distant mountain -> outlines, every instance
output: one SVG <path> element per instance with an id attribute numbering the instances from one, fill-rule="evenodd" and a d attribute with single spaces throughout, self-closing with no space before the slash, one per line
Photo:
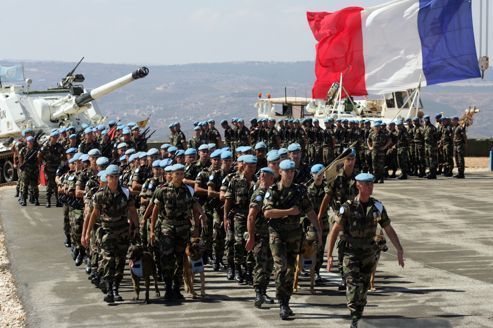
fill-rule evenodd
<path id="1" fill-rule="evenodd" d="M 314 62 L 239 62 L 234 63 L 199 64 L 160 66 L 150 66 L 150 73 L 148 77 L 131 84 L 99 100 L 98 103 L 103 113 L 109 117 L 120 119 L 124 122 L 140 120 L 152 114 L 151 126 L 158 130 L 153 138 L 161 140 L 167 137 L 169 122 L 180 121 L 188 136 L 194 121 L 212 118 L 218 121 L 225 118 L 240 117 L 247 119 L 257 116 L 254 106 L 258 92 L 271 93 L 273 97 L 283 97 L 285 86 L 289 96 L 311 96 L 311 87 L 314 80 Z M 493 75 L 488 71 L 486 80 L 464 81 L 437 86 L 422 88 L 422 100 L 426 112 L 431 115 L 437 112 L 445 112 L 447 116 L 462 115 L 464 109 L 470 105 L 477 105 L 482 110 L 468 133 L 472 137 L 493 137 L 493 115 Z M 53 86 L 72 69 L 73 64 L 64 62 L 25 62 L 25 75 L 33 80 L 32 89 L 40 89 Z M 86 78 L 85 87 L 91 89 L 135 70 L 137 65 L 82 63 L 76 72 L 84 74 Z M 13 65 L 12 61 L 0 60 L 0 65 Z"/>

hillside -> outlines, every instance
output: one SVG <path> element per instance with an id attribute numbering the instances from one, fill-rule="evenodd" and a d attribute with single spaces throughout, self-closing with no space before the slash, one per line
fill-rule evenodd
<path id="1" fill-rule="evenodd" d="M 162 139 L 168 135 L 168 123 L 180 120 L 185 131 L 189 132 L 193 122 L 209 118 L 219 120 L 223 118 L 240 117 L 248 119 L 257 115 L 253 105 L 259 92 L 270 92 L 274 97 L 283 95 L 286 86 L 289 95 L 310 96 L 314 75 L 314 66 L 312 62 L 279 63 L 273 62 L 242 62 L 238 63 L 199 64 L 164 66 L 150 66 L 150 73 L 148 77 L 130 85 L 98 101 L 100 107 L 105 115 L 126 121 L 144 119 L 148 114 L 152 114 L 152 127 L 159 129 L 153 138 Z M 492 137 L 493 115 L 493 80 L 489 71 L 489 81 L 469 81 L 447 85 L 423 88 L 422 99 L 426 112 L 432 115 L 437 112 L 444 112 L 448 115 L 460 115 L 467 106 L 473 104 L 482 109 L 473 127 L 469 131 L 470 137 Z M 71 69 L 73 64 L 62 62 L 25 62 L 25 75 L 33 80 L 33 89 L 40 89 L 53 86 Z M 85 74 L 86 79 L 85 86 L 90 89 L 126 74 L 135 69 L 137 65 L 82 63 L 77 72 Z M 0 65 L 13 65 L 12 61 L 0 60 Z"/>

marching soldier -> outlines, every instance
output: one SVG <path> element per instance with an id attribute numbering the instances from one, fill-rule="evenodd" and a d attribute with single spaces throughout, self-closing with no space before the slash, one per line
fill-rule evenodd
<path id="1" fill-rule="evenodd" d="M 382 203 L 372 197 L 374 176 L 367 173 L 362 173 L 356 176 L 357 186 L 359 192 L 358 196 L 345 202 L 341 207 L 336 217 L 336 221 L 329 235 L 329 245 L 327 255 L 328 259 L 327 266 L 329 272 L 332 268 L 333 261 L 332 254 L 337 236 L 342 232 L 345 243 L 343 258 L 343 268 L 347 289 L 346 288 L 347 305 L 351 314 L 351 327 L 355 328 L 362 316 L 364 308 L 367 302 L 367 292 L 369 288 L 371 272 L 375 270 L 378 247 L 375 240 L 378 224 L 382 227 L 396 249 L 399 265 L 404 267 L 404 258 L 403 249 Z"/>
<path id="2" fill-rule="evenodd" d="M 452 123 L 453 129 L 453 135 L 454 151 L 453 151 L 455 159 L 455 164 L 458 169 L 458 174 L 453 177 L 462 179 L 465 178 L 465 162 L 464 158 L 465 154 L 465 147 L 467 140 L 466 131 L 465 127 L 460 124 L 458 117 L 453 117 Z"/>
<path id="3" fill-rule="evenodd" d="M 280 319 L 287 320 L 294 314 L 289 305 L 289 301 L 292 294 L 296 259 L 300 246 L 302 231 L 300 220 L 300 215 L 306 215 L 318 232 L 322 231 L 316 215 L 306 194 L 306 190 L 298 184 L 293 183 L 295 172 L 295 163 L 291 160 L 285 160 L 280 163 L 281 175 L 281 181 L 271 186 L 265 195 L 263 209 L 264 216 L 268 219 L 269 225 L 270 245 L 275 267 L 276 295 L 280 305 Z M 320 246 L 322 243 L 322 238 L 321 233 L 318 233 L 318 241 Z"/>
<path id="4" fill-rule="evenodd" d="M 39 181 L 39 174 L 38 155 L 39 149 L 35 143 L 35 138 L 29 135 L 26 139 L 27 145 L 20 150 L 19 155 L 19 166 L 21 170 L 22 189 L 21 191 L 22 193 L 21 206 L 26 206 L 26 203 L 29 190 L 32 190 L 35 205 L 39 207 L 39 191 L 38 187 Z"/>
<path id="5" fill-rule="evenodd" d="M 47 182 L 46 194 L 47 196 L 46 206 L 47 208 L 51 207 L 51 198 L 53 194 L 55 195 L 56 207 L 61 207 L 62 205 L 59 201 L 58 192 L 55 180 L 56 176 L 56 172 L 61 163 L 65 152 L 63 146 L 58 141 L 59 133 L 58 129 L 50 133 L 50 138 L 48 142 L 42 147 L 38 155 L 38 159 L 45 162 L 44 172 Z"/>
<path id="6" fill-rule="evenodd" d="M 438 152 L 437 147 L 437 131 L 436 127 L 432 124 L 428 115 L 424 117 L 425 121 L 425 125 L 423 131 L 425 146 L 425 154 L 426 164 L 429 169 L 429 173 L 426 177 L 429 179 L 436 179 L 437 165 L 437 156 Z"/>

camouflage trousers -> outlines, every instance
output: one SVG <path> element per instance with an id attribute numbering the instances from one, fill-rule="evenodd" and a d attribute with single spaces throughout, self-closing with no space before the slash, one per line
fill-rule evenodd
<path id="1" fill-rule="evenodd" d="M 46 167 L 45 166 L 44 173 L 47 182 L 46 193 L 48 197 L 49 197 L 54 194 L 57 199 L 58 197 L 58 192 L 56 182 L 55 180 L 56 176 L 56 168 L 54 172 L 53 170 Z"/>
<path id="2" fill-rule="evenodd" d="M 415 144 L 415 166 L 418 174 L 424 174 L 425 164 L 425 154 L 424 145 L 419 144 Z"/>
<path id="3" fill-rule="evenodd" d="M 351 318 L 360 319 L 363 313 L 367 300 L 367 292 L 369 288 L 371 272 L 373 271 L 377 263 L 377 258 L 378 256 L 376 252 L 372 252 L 367 254 L 353 254 L 353 252 L 345 252 L 343 258 L 343 272 L 346 283 L 346 290 L 347 306 L 351 313 Z"/>
<path id="4" fill-rule="evenodd" d="M 377 150 L 374 149 L 371 154 L 372 159 L 373 171 L 375 176 L 375 180 L 378 181 L 379 180 L 383 180 L 384 176 L 385 158 L 385 152 Z"/>
<path id="5" fill-rule="evenodd" d="M 273 269 L 273 260 L 271 251 L 269 245 L 269 235 L 256 234 L 255 239 L 255 243 L 253 251 L 253 256 L 255 261 L 253 286 L 256 290 L 258 288 L 264 290 L 268 287 L 269 282 Z"/>
<path id="6" fill-rule="evenodd" d="M 454 162 L 453 145 L 451 144 L 445 144 L 443 148 L 444 172 L 449 173 L 451 173 L 454 167 Z"/>
<path id="7" fill-rule="evenodd" d="M 214 210 L 208 206 L 204 206 L 205 211 L 204 212 L 207 217 L 207 221 L 206 222 L 207 226 L 206 227 L 202 227 L 202 239 L 205 245 L 205 250 L 206 254 L 208 257 L 212 257 L 213 245 L 213 214 Z"/>
<path id="8" fill-rule="evenodd" d="M 331 163 L 335 157 L 334 156 L 334 149 L 331 147 L 327 146 L 323 146 L 322 151 L 322 163 L 325 165 L 327 165 Z"/>
<path id="9" fill-rule="evenodd" d="M 292 295 L 295 269 L 297 255 L 299 255 L 302 232 L 301 226 L 300 228 L 290 230 L 276 229 L 269 227 L 269 242 L 272 255 L 274 262 L 274 271 L 276 290 L 276 297 L 280 300 L 288 299 Z"/>
<path id="10" fill-rule="evenodd" d="M 408 171 L 408 149 L 406 148 L 399 148 L 398 150 L 397 148 L 397 153 L 398 165 L 401 171 L 402 176 L 403 175 L 407 175 Z"/>
<path id="11" fill-rule="evenodd" d="M 372 152 L 368 149 L 366 150 L 365 151 L 365 159 L 364 164 L 362 169 L 364 173 L 365 172 L 373 173 L 373 167 L 372 156 Z"/>
<path id="12" fill-rule="evenodd" d="M 395 149 L 389 149 L 386 154 L 386 171 L 391 170 L 394 174 L 397 169 L 398 167 L 398 161 L 397 150 Z"/>
<path id="13" fill-rule="evenodd" d="M 430 173 L 434 174 L 435 172 L 436 174 L 437 166 L 437 147 L 428 145 L 426 145 L 425 148 L 425 155 L 426 165 L 429 169 Z"/>
<path id="14" fill-rule="evenodd" d="M 70 209 L 69 205 L 65 204 L 63 206 L 63 229 L 65 236 L 69 237 L 71 232 L 70 221 L 69 215 Z"/>
<path id="15" fill-rule="evenodd" d="M 228 266 L 233 267 L 234 267 L 234 255 L 235 235 L 234 224 L 234 220 L 227 219 L 229 220 L 229 224 L 228 228 L 225 232 L 226 236 L 225 241 L 225 247 L 226 255 Z"/>
<path id="16" fill-rule="evenodd" d="M 225 251 L 225 241 L 226 235 L 225 233 L 223 221 L 221 216 L 216 209 L 213 213 L 213 248 L 214 254 L 216 261 L 222 261 Z"/>
<path id="17" fill-rule="evenodd" d="M 39 198 L 39 190 L 38 186 L 39 182 L 39 172 L 37 171 L 31 172 L 33 171 L 22 171 L 21 178 L 22 176 L 22 187 L 21 191 L 23 195 L 24 199 L 27 199 L 28 193 L 32 194 L 35 198 Z"/>
<path id="18" fill-rule="evenodd" d="M 460 144 L 461 145 L 454 145 L 454 149 L 453 154 L 454 152 L 455 162 L 456 166 L 458 169 L 459 174 L 463 174 L 465 170 L 465 158 L 464 160 L 465 152 L 464 145 Z"/>
<path id="19" fill-rule="evenodd" d="M 235 266 L 246 265 L 246 252 L 245 247 L 246 241 L 244 237 L 247 230 L 247 219 L 245 215 L 241 214 L 236 214 L 234 218 L 234 236 L 235 240 L 234 247 L 234 262 Z"/>
<path id="20" fill-rule="evenodd" d="M 317 253 L 317 257 L 315 267 L 315 272 L 318 274 L 323 263 L 323 260 L 326 246 L 327 238 L 328 235 L 330 231 L 330 226 L 328 216 L 325 216 L 322 220 L 323 227 L 322 232 L 322 243 L 321 247 L 318 247 Z"/>
<path id="21" fill-rule="evenodd" d="M 180 226 L 172 225 L 168 223 L 162 222 L 162 227 L 161 234 L 159 238 L 159 245 L 161 268 L 164 280 L 172 282 L 177 286 L 181 286 L 183 281 L 183 261 L 187 244 L 190 240 L 190 226 L 185 224 Z"/>
<path id="22" fill-rule="evenodd" d="M 103 230 L 101 241 L 101 267 L 103 279 L 118 283 L 122 280 L 126 261 L 126 257 L 129 245 L 129 233 L 127 228 L 116 232 L 106 230 L 102 228 Z"/>
<path id="23" fill-rule="evenodd" d="M 415 160 L 415 149 L 414 144 L 411 143 L 409 146 L 408 151 L 408 168 L 411 173 L 412 171 L 412 173 L 417 171 Z"/>
<path id="24" fill-rule="evenodd" d="M 99 225 L 95 225 L 92 230 L 90 236 L 90 264 L 92 272 L 98 272 L 100 260 L 101 260 L 101 243 L 103 236 L 104 231 Z"/>
<path id="25" fill-rule="evenodd" d="M 72 245 L 79 249 L 83 247 L 81 243 L 81 238 L 83 227 L 84 218 L 83 215 L 83 210 L 81 209 L 76 209 L 70 208 L 69 212 L 70 230 L 70 234 L 72 242 Z"/>

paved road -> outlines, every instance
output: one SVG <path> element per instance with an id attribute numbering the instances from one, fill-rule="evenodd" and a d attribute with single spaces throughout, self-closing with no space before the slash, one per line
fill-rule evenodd
<path id="1" fill-rule="evenodd" d="M 389 181 L 375 187 L 376 196 L 384 202 L 405 247 L 406 269 L 399 268 L 392 249 L 382 257 L 376 281 L 378 291 L 371 294 L 361 327 L 493 327 L 493 308 L 491 301 L 493 293 L 493 223 L 491 219 L 493 211 L 493 173 L 474 173 L 464 180 L 441 179 L 437 181 L 413 180 L 406 182 Z M 14 275 L 17 280 L 21 296 L 28 313 L 29 327 L 85 327 L 89 326 L 126 327 L 171 325 L 177 327 L 314 327 L 322 326 L 348 327 L 348 315 L 344 295 L 336 291 L 337 276 L 333 274 L 323 273 L 329 282 L 326 286 L 317 288 L 317 295 L 310 295 L 306 288 L 307 280 L 302 280 L 303 289 L 292 298 L 293 308 L 297 314 L 294 321 L 282 322 L 278 319 L 278 307 L 273 305 L 270 309 L 257 310 L 252 306 L 253 291 L 247 287 L 228 282 L 224 273 L 207 272 L 207 299 L 200 301 L 188 299 L 182 304 L 166 304 L 160 299 L 149 305 L 132 302 L 132 289 L 129 279 L 125 279 L 121 292 L 126 302 L 111 307 L 102 302 L 102 294 L 89 283 L 83 269 L 75 267 L 63 242 L 61 209 L 29 206 L 24 208 L 18 206 L 11 186 L 0 189 L 0 220 L 4 227 Z M 268 292 L 273 295 L 272 287 Z"/>

